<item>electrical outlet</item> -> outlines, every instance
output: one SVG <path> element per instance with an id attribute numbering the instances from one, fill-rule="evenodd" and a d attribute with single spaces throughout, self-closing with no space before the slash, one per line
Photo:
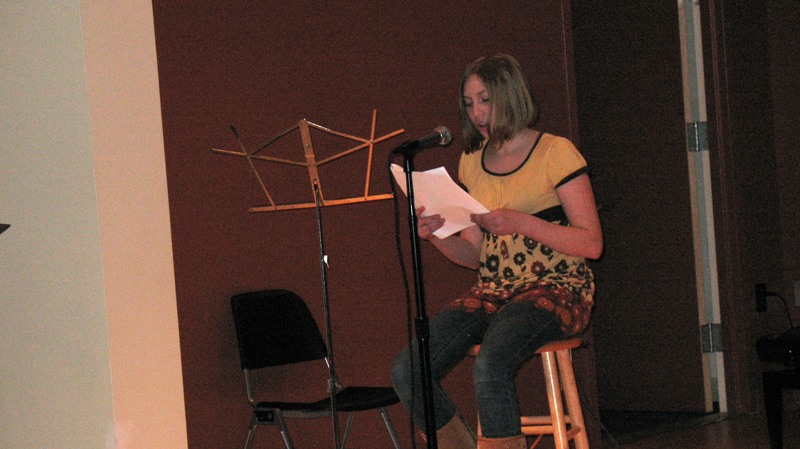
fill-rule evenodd
<path id="1" fill-rule="evenodd" d="M 767 297 L 766 284 L 761 283 L 755 285 L 756 309 L 757 312 L 767 312 L 767 303 L 766 301 Z"/>

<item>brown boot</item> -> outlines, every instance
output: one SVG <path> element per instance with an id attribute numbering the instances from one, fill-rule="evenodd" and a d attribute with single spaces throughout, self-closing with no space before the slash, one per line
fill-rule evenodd
<path id="1" fill-rule="evenodd" d="M 478 437 L 477 446 L 478 449 L 527 449 L 526 437 L 523 435 L 504 438 L 490 438 Z"/>
<path id="2" fill-rule="evenodd" d="M 476 438 L 464 419 L 461 415 L 457 414 L 447 424 L 436 432 L 437 438 L 437 447 L 440 449 L 477 449 Z"/>

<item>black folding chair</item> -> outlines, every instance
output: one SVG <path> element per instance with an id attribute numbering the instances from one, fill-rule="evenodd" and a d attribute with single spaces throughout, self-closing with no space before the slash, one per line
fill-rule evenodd
<path id="1" fill-rule="evenodd" d="M 294 449 L 285 421 L 287 419 L 306 419 L 332 417 L 331 396 L 310 402 L 290 402 L 258 401 L 255 397 L 250 372 L 258 369 L 324 359 L 329 369 L 328 349 L 313 317 L 302 298 L 289 290 L 265 290 L 239 294 L 232 297 L 231 302 L 247 396 L 252 412 L 245 448 L 249 449 L 253 441 L 255 428 L 262 424 L 278 426 L 287 449 Z M 354 412 L 373 410 L 379 410 L 395 449 L 402 449 L 385 407 L 400 403 L 392 387 L 378 387 L 350 386 L 342 389 L 337 386 L 334 400 L 337 412 L 347 413 L 347 424 L 341 439 L 341 449 L 345 448 Z M 326 379 L 330 380 L 330 370 L 326 368 Z"/>

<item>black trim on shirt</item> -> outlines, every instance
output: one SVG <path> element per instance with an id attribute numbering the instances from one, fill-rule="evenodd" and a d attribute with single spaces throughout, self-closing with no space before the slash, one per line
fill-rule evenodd
<path id="1" fill-rule="evenodd" d="M 575 178 L 586 173 L 588 173 L 588 167 L 585 166 L 568 175 L 559 182 L 555 187 L 557 188 L 565 184 Z"/>
<path id="2" fill-rule="evenodd" d="M 483 152 L 481 155 L 481 166 L 484 171 L 485 172 L 493 176 L 502 177 L 511 175 L 517 172 L 523 168 L 528 162 L 545 133 L 540 131 L 534 142 L 529 150 L 527 155 L 523 161 L 516 168 L 511 171 L 502 173 L 492 171 L 487 168 L 485 164 L 485 160 L 486 148 L 488 148 L 488 143 L 484 147 Z"/>
<path id="3" fill-rule="evenodd" d="M 532 215 L 536 217 L 544 220 L 550 222 L 560 221 L 561 222 L 565 222 L 568 220 L 565 211 L 561 205 L 556 205 L 533 214 Z"/>

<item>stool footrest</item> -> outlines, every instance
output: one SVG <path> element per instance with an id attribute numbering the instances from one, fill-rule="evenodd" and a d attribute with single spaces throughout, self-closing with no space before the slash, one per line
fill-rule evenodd
<path id="1" fill-rule="evenodd" d="M 522 426 L 552 425 L 553 421 L 552 416 L 521 416 L 521 422 Z M 565 416 L 565 422 L 569 424 L 572 422 L 569 416 Z"/>
<path id="2" fill-rule="evenodd" d="M 553 435 L 555 431 L 555 427 L 552 425 L 522 425 L 522 433 L 526 435 Z M 566 434 L 569 439 L 571 439 L 582 431 L 582 428 L 579 426 L 572 426 L 567 429 Z"/>

